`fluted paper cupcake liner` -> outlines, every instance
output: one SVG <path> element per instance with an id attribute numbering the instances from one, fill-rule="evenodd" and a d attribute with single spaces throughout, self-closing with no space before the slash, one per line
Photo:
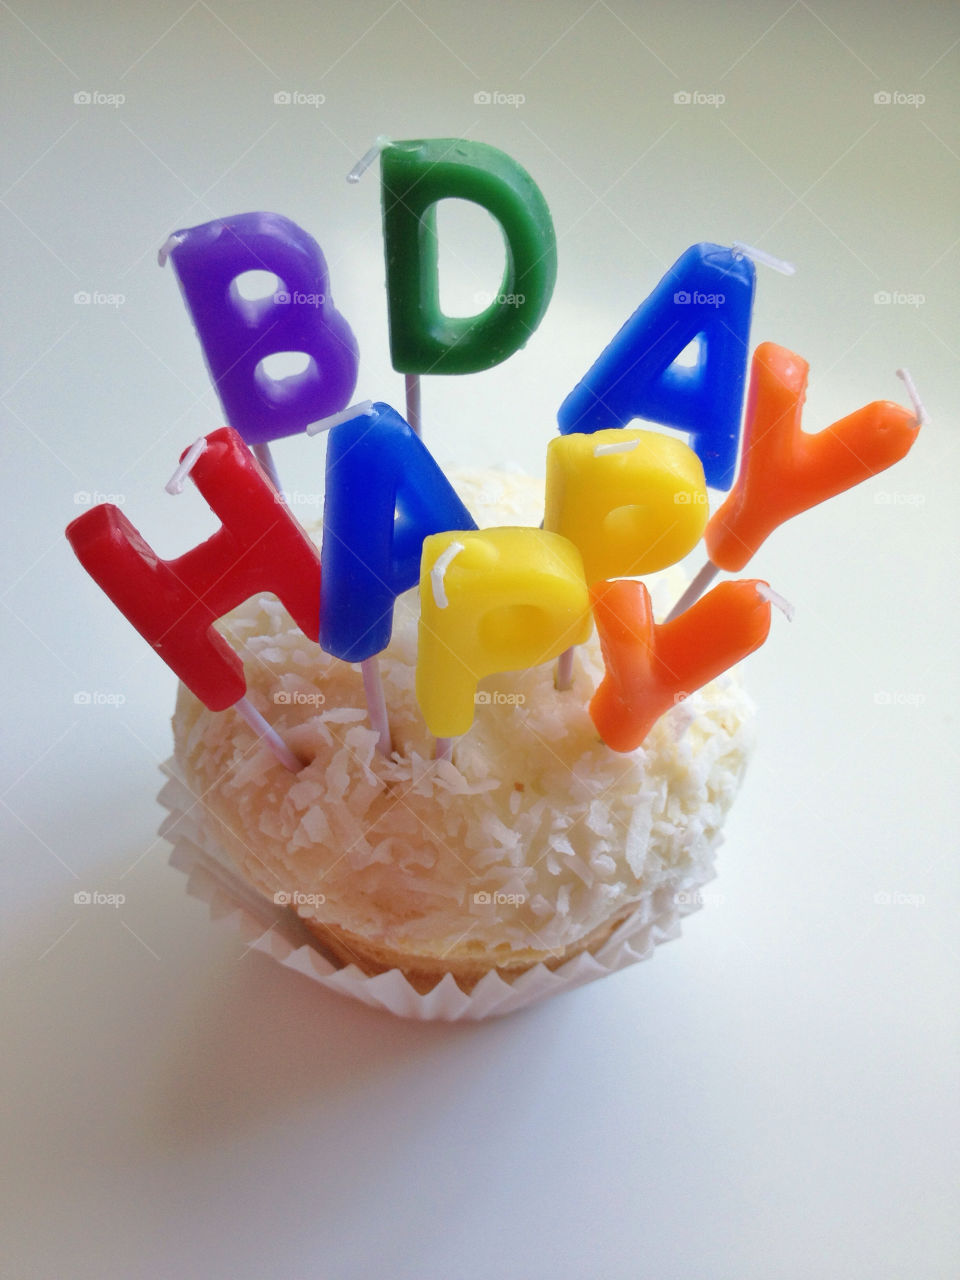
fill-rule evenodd
<path id="1" fill-rule="evenodd" d="M 157 798 L 167 812 L 158 833 L 173 845 L 169 863 L 187 876 L 187 893 L 208 905 L 212 920 L 228 920 L 249 946 L 329 989 L 400 1017 L 417 1020 L 474 1021 L 515 1012 L 545 998 L 592 982 L 650 957 L 658 944 L 679 937 L 681 919 L 698 908 L 698 890 L 714 876 L 711 858 L 689 882 L 656 891 L 594 951 L 579 954 L 552 971 L 540 963 L 509 982 L 491 971 L 466 995 L 449 974 L 427 994 L 417 992 L 398 969 L 370 977 L 354 965 L 344 965 L 327 952 L 289 907 L 274 904 L 246 883 L 205 828 L 202 808 L 180 777 L 173 758 L 160 767 L 167 780 Z"/>

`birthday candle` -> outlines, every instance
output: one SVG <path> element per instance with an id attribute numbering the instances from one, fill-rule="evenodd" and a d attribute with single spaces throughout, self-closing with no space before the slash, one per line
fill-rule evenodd
<path id="1" fill-rule="evenodd" d="M 482 143 L 457 139 L 433 139 L 392 142 L 380 152 L 384 248 L 386 261 L 391 355 L 394 368 L 408 374 L 458 374 L 484 370 L 506 359 L 526 343 L 547 310 L 556 277 L 556 239 L 549 210 L 539 187 L 519 164 L 500 150 Z M 480 315 L 456 318 L 445 315 L 440 308 L 436 205 L 442 199 L 464 199 L 485 208 L 501 225 L 506 251 L 506 269 L 494 301 Z"/>
<path id="2" fill-rule="evenodd" d="M 607 672 L 591 700 L 589 711 L 594 724 L 607 746 L 622 753 L 639 748 L 657 719 L 688 694 L 701 687 L 761 645 L 770 631 L 770 593 L 764 583 L 747 580 L 722 583 L 675 621 L 658 625 L 654 623 L 649 593 L 642 583 L 625 580 L 595 584 L 590 591 Z"/>
<path id="3" fill-rule="evenodd" d="M 735 487 L 707 524 L 705 539 L 711 562 L 727 571 L 739 571 L 776 527 L 798 514 L 887 469 L 906 455 L 918 436 L 920 423 L 914 413 L 892 402 L 877 400 L 813 435 L 802 430 L 801 421 L 809 367 L 807 362 L 787 349 L 768 342 L 757 347 L 753 360 L 741 469 Z"/>
<path id="4" fill-rule="evenodd" d="M 696 454 L 680 440 L 650 431 L 616 429 L 555 437 L 547 447 L 545 528 L 569 538 L 581 551 L 587 582 L 656 572 L 683 558 L 700 540 L 709 514 L 703 468 Z"/>
<path id="5" fill-rule="evenodd" d="M 418 584 L 424 539 L 443 530 L 474 530 L 475 522 L 423 442 L 397 412 L 385 403 L 374 403 L 368 412 L 331 429 L 327 450 L 322 567 L 320 642 L 324 650 L 348 662 L 361 662 L 382 651 L 390 641 L 395 597 Z"/>
<path id="6" fill-rule="evenodd" d="M 213 711 L 222 711 L 245 697 L 246 683 L 240 658 L 212 625 L 219 617 L 257 592 L 274 591 L 305 635 L 317 640 L 320 597 L 320 558 L 311 541 L 284 504 L 236 432 L 223 427 L 208 435 L 192 466 L 192 479 L 223 525 L 209 539 L 173 560 L 161 560 L 118 507 L 105 503 L 92 508 L 69 524 L 66 535 L 82 564 L 118 608 L 191 691 Z"/>
<path id="7" fill-rule="evenodd" d="M 557 416 L 561 434 L 621 427 L 639 417 L 691 433 L 691 445 L 702 461 L 708 485 L 727 491 L 734 479 L 743 400 L 755 277 L 754 264 L 742 251 L 702 242 L 684 253 L 625 324 L 564 401 Z M 676 365 L 676 358 L 696 338 L 701 343 L 694 367 Z"/>
<path id="8" fill-rule="evenodd" d="M 474 532 L 442 532 L 424 540 L 420 587 L 421 611 L 416 681 L 417 700 L 430 732 L 439 738 L 451 738 L 466 732 L 473 720 L 477 680 L 497 672 L 522 669 L 548 662 L 572 645 L 585 642 L 591 631 L 590 607 L 580 554 L 570 541 L 556 534 L 536 529 L 503 527 Z"/>
<path id="9" fill-rule="evenodd" d="M 325 259 L 317 242 L 293 222 L 275 213 L 251 212 L 173 232 L 160 255 L 172 263 L 228 422 L 251 447 L 298 433 L 310 423 L 345 408 L 357 383 L 358 347 L 349 325 L 333 304 Z M 269 271 L 279 278 L 280 284 L 273 296 L 251 301 L 239 296 L 236 278 L 250 271 Z M 263 361 L 281 352 L 304 353 L 310 360 L 304 372 L 278 380 L 266 374 Z"/>

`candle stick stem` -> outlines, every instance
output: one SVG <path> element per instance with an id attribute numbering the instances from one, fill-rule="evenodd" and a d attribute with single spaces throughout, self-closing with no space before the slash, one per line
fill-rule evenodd
<path id="1" fill-rule="evenodd" d="M 418 437 L 422 435 L 421 406 L 421 393 L 420 378 L 418 374 L 405 374 L 406 419 L 411 428 Z"/>
<path id="2" fill-rule="evenodd" d="M 693 605 L 710 585 L 719 571 L 719 567 L 709 559 L 694 578 L 668 615 L 665 621 L 671 622 Z"/>
<path id="3" fill-rule="evenodd" d="M 265 443 L 251 445 L 251 451 L 267 475 L 280 497 L 285 499 L 282 487 L 269 445 Z"/>
<path id="4" fill-rule="evenodd" d="M 377 751 L 388 759 L 392 751 L 392 740 L 385 695 L 377 657 L 373 656 L 360 663 L 369 717 L 372 726 L 378 733 Z"/>
<path id="5" fill-rule="evenodd" d="M 303 762 L 298 759 L 280 735 L 265 719 L 246 697 L 242 697 L 233 705 L 257 737 L 265 743 L 280 763 L 291 772 L 297 773 L 304 767 Z"/>
<path id="6" fill-rule="evenodd" d="M 454 738 L 444 737 L 437 737 L 435 743 L 434 759 L 439 760 L 452 760 L 452 755 L 454 742 Z"/>
<path id="7" fill-rule="evenodd" d="M 574 645 L 562 652 L 558 659 L 555 674 L 555 688 L 559 691 L 567 691 L 572 687 L 573 675 Z"/>

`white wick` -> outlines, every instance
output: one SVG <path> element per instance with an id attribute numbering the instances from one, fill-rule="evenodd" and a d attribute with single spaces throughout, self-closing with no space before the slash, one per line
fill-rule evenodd
<path id="1" fill-rule="evenodd" d="M 630 452 L 639 446 L 639 440 L 623 440 L 611 443 L 602 443 L 595 446 L 594 451 L 594 457 L 599 457 L 604 455 Z"/>
<path id="2" fill-rule="evenodd" d="M 182 493 L 185 483 L 197 460 L 207 447 L 207 439 L 201 435 L 188 450 L 165 486 L 166 491 L 170 494 L 175 496 Z"/>
<path id="3" fill-rule="evenodd" d="M 356 184 L 369 167 L 374 163 L 384 148 L 390 145 L 392 140 L 385 135 L 378 135 L 373 145 L 363 155 L 346 176 L 346 181 L 351 184 Z"/>
<path id="4" fill-rule="evenodd" d="M 373 416 L 373 401 L 366 400 L 349 406 L 339 412 L 317 421 L 308 425 L 305 430 L 305 435 L 312 436 L 333 428 L 342 423 L 361 416 Z"/>
<path id="5" fill-rule="evenodd" d="M 437 559 L 430 573 L 434 601 L 437 607 L 442 609 L 448 607 L 449 602 L 445 590 L 444 577 L 447 569 L 456 556 L 466 548 L 462 543 L 454 541 L 445 549 Z"/>
<path id="6" fill-rule="evenodd" d="M 735 254 L 745 255 L 758 263 L 768 266 L 784 275 L 791 276 L 797 272 L 794 264 L 774 256 L 763 250 L 735 240 L 731 246 Z"/>
<path id="7" fill-rule="evenodd" d="M 904 382 L 905 388 L 913 406 L 918 424 L 922 426 L 929 423 L 930 418 L 920 397 L 915 384 L 908 370 L 904 368 L 896 369 L 896 375 Z"/>
<path id="8" fill-rule="evenodd" d="M 165 267 L 167 261 L 170 255 L 187 237 L 183 234 L 179 234 L 175 233 L 170 235 L 159 249 L 157 255 L 158 264 L 161 268 Z"/>
<path id="9" fill-rule="evenodd" d="M 795 607 L 782 596 L 763 582 L 758 582 L 756 586 L 757 595 L 780 610 L 788 621 L 792 621 L 795 615 Z"/>

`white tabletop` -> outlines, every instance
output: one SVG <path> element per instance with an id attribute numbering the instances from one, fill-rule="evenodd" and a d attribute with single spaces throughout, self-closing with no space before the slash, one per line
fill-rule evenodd
<path id="1" fill-rule="evenodd" d="M 4 969 L 5 1273 L 16 1277 L 390 1277 L 395 1280 L 844 1277 L 932 1280 L 957 1274 L 957 575 L 960 19 L 946 6 L 663 6 L 656 14 L 624 2 L 536 5 L 159 3 L 97 10 L 15 2 L 0 11 L 7 107 L 3 154 L 3 476 L 9 520 L 0 575 L 5 682 L 0 821 Z M 182 447 L 221 421 L 173 275 L 157 270 L 155 252 L 172 229 L 255 208 L 282 211 L 314 234 L 328 255 L 334 294 L 361 341 L 360 395 L 402 402 L 387 348 L 377 173 L 348 188 L 343 175 L 377 135 L 479 137 L 515 155 L 541 184 L 557 225 L 561 270 L 551 310 L 526 350 L 489 374 L 424 382 L 425 437 L 441 463 L 513 461 L 538 470 L 559 400 L 674 259 L 693 241 L 741 239 L 799 264 L 793 280 L 759 269 L 753 339 L 782 342 L 812 363 L 805 426 L 814 431 L 873 399 L 905 399 L 895 368 L 910 368 L 933 419 L 903 464 L 775 533 L 750 566 L 797 606 L 745 670 L 760 707 L 758 752 L 736 807 L 707 905 L 653 961 L 506 1020 L 474 1026 L 410 1025 L 336 998 L 246 948 L 230 928 L 211 924 L 156 840 L 158 764 L 169 752 L 174 678 L 79 569 L 61 532 L 87 495 L 114 495 L 162 556 L 186 550 L 215 526 L 193 489 L 174 500 L 162 490 Z M 444 289 L 464 306 L 498 280 L 491 229 L 467 216 L 442 218 Z M 276 445 L 277 464 L 306 492 L 322 483 L 322 445 L 297 439 Z M 125 895 L 122 905 L 74 905 L 78 891 Z"/>

